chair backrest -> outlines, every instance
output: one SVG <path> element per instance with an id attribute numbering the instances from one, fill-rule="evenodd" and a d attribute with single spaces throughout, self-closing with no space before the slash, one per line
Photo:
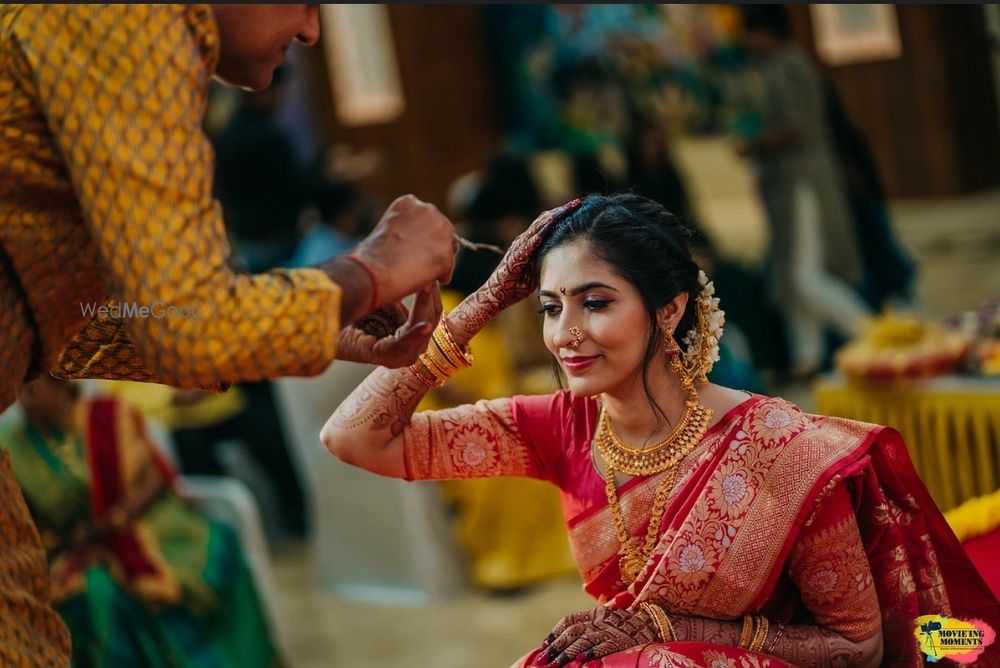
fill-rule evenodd
<path id="1" fill-rule="evenodd" d="M 314 378 L 282 378 L 274 382 L 276 400 L 293 457 L 305 487 L 310 520 L 310 538 L 315 574 L 320 582 L 345 597 L 382 603 L 421 604 L 428 600 L 447 596 L 461 589 L 464 578 L 455 543 L 448 526 L 437 486 L 432 483 L 412 484 L 375 475 L 340 462 L 324 449 L 318 435 L 329 416 L 375 367 L 339 361 Z"/>

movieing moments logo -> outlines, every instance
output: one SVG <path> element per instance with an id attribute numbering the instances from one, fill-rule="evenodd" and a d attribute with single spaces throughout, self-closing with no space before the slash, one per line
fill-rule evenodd
<path id="1" fill-rule="evenodd" d="M 961 664 L 974 664 L 985 649 L 995 641 L 996 633 L 989 625 L 980 619 L 967 620 L 952 618 L 940 615 L 924 615 L 917 618 L 915 633 L 922 652 L 926 655 L 928 663 L 935 663 L 945 657 Z"/>
<path id="2" fill-rule="evenodd" d="M 137 318 L 163 318 L 198 319 L 202 318 L 202 307 L 200 306 L 166 304 L 162 302 L 155 302 L 149 305 L 130 302 L 116 303 L 112 302 L 107 304 L 85 303 L 80 304 L 82 316 L 92 318 L 96 316 L 109 317 L 116 319 Z"/>

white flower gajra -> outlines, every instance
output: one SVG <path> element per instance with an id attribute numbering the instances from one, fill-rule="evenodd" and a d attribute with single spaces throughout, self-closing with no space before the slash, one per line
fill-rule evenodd
<path id="1" fill-rule="evenodd" d="M 698 311 L 698 323 L 688 331 L 683 340 L 685 366 L 696 376 L 705 376 L 711 371 L 712 367 L 720 358 L 719 341 L 723 333 L 725 314 L 719 307 L 719 299 L 715 297 L 714 285 L 703 271 L 699 271 L 699 282 L 702 287 L 697 299 Z M 699 363 L 705 367 L 698 369 Z"/>

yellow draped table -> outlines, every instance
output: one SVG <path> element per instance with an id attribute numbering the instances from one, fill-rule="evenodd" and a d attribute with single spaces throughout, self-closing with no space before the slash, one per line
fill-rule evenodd
<path id="1" fill-rule="evenodd" d="M 1000 381 L 950 376 L 883 387 L 856 384 L 835 375 L 820 380 L 814 388 L 818 413 L 895 427 L 905 439 L 915 466 L 932 496 L 942 510 L 948 510 L 971 498 L 994 493 L 1000 483 Z"/>

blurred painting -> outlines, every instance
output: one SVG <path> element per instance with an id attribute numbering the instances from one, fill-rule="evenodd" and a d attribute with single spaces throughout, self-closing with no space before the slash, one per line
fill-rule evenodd
<path id="1" fill-rule="evenodd" d="M 899 58 L 902 52 L 896 7 L 890 4 L 816 4 L 810 6 L 817 51 L 823 62 L 832 66 L 838 66 Z"/>
<path id="2" fill-rule="evenodd" d="M 405 105 L 387 6 L 380 4 L 331 4 L 320 6 L 325 51 L 338 121 L 345 126 L 352 127 L 392 122 L 403 113 Z"/>

